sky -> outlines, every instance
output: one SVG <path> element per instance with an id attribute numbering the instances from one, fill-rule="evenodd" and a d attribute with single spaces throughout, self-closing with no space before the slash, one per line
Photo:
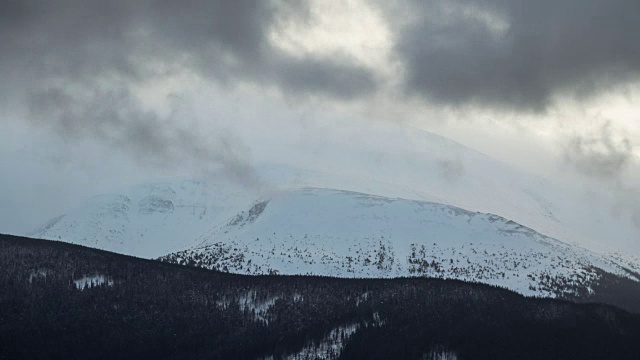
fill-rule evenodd
<path id="1" fill-rule="evenodd" d="M 339 137 L 343 152 L 356 151 L 373 137 L 381 148 L 368 154 L 373 157 L 396 147 L 384 138 L 384 131 L 431 131 L 549 180 L 609 197 L 612 211 L 640 223 L 640 57 L 640 2 L 633 0 L 509 0 L 291 1 L 283 0 L 187 1 L 7 0 L 0 7 L 0 232 L 24 233 L 95 194 L 165 176 L 205 177 L 218 173 L 246 187 L 265 186 L 254 166 L 256 162 L 306 163 L 309 168 L 350 167 L 340 155 L 329 160 L 321 153 Z"/>

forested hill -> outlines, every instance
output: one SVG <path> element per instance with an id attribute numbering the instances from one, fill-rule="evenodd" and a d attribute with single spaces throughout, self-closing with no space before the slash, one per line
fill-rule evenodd
<path id="1" fill-rule="evenodd" d="M 640 349 L 640 316 L 607 305 L 579 304 L 559 300 L 527 298 L 510 291 L 486 285 L 436 279 L 342 279 L 295 276 L 241 276 L 135 258 L 64 243 L 0 235 L 0 359 L 128 359 L 199 359 L 204 358 L 237 359 L 387 358 L 522 359 L 637 359 Z"/>

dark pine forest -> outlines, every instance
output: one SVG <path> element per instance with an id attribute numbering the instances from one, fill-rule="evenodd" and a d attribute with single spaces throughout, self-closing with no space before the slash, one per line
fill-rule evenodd
<path id="1" fill-rule="evenodd" d="M 505 289 L 459 281 L 418 278 L 392 279 L 342 279 L 296 276 L 242 276 L 135 258 L 65 243 L 0 235 L 0 359 L 277 359 L 286 358 L 407 359 L 493 359 L 640 359 L 640 316 L 609 305 L 576 303 L 560 300 L 527 298 Z"/>

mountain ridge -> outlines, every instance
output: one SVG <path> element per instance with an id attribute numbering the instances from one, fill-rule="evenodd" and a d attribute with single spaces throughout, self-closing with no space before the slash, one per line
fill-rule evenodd
<path id="1" fill-rule="evenodd" d="M 496 215 L 470 211 L 438 203 L 389 198 L 333 189 L 304 188 L 281 193 L 255 201 L 251 207 L 231 217 L 225 222 L 199 237 L 196 247 L 160 257 L 164 261 L 232 272 L 255 274 L 311 274 L 344 277 L 387 277 L 422 276 L 468 280 L 503 286 L 523 294 L 541 296 L 563 296 L 565 292 L 579 292 L 587 295 L 594 290 L 589 287 L 603 277 L 600 272 L 638 282 L 637 274 L 625 268 L 613 259 L 541 234 L 530 228 Z"/>

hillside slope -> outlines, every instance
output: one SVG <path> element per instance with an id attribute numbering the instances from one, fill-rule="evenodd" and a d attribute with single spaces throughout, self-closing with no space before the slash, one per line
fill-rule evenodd
<path id="1" fill-rule="evenodd" d="M 452 280 L 428 279 L 339 279 L 312 277 L 263 276 L 241 276 L 139 259 L 66 243 L 0 235 L 0 339 L 0 358 L 127 359 L 300 359 L 313 358 L 336 359 L 415 359 L 424 358 L 493 359 L 636 359 L 640 349 L 640 317 L 610 306 L 575 304 L 559 300 L 527 298 L 504 289 Z"/>
<path id="2" fill-rule="evenodd" d="M 257 172 L 284 190 L 294 187 L 312 187 L 340 189 L 394 198 L 398 197 L 435 202 L 479 212 L 497 214 L 552 237 L 600 252 L 612 250 L 640 255 L 640 228 L 630 212 L 620 207 L 621 199 L 611 197 L 584 183 L 546 178 L 535 175 L 535 164 L 522 163 L 518 166 L 503 162 L 446 138 L 418 129 L 405 129 L 389 125 L 368 128 L 365 133 L 335 130 L 324 143 L 305 142 L 305 147 L 270 142 L 262 148 L 256 140 Z M 279 145 L 278 157 L 287 159 L 286 166 L 263 167 Z M 353 142 L 354 135 L 358 137 L 357 146 Z"/>
<path id="3" fill-rule="evenodd" d="M 70 211 L 61 210 L 65 215 L 52 220 L 30 236 L 49 239 L 58 239 L 148 258 L 152 258 L 193 246 L 193 239 L 244 208 L 259 196 L 267 198 L 275 192 L 304 187 L 333 188 L 393 198 L 397 197 L 445 204 L 477 212 L 496 214 L 554 238 L 602 253 L 614 253 L 619 262 L 630 268 L 636 266 L 640 257 L 640 230 L 618 205 L 619 199 L 608 199 L 591 191 L 587 194 L 578 184 L 567 187 L 536 176 L 512 165 L 507 164 L 450 140 L 424 131 L 376 128 L 353 149 L 346 134 L 336 133 L 328 143 L 309 143 L 302 147 L 284 142 L 264 144 L 256 139 L 256 160 L 251 172 L 256 178 L 254 184 L 242 187 L 229 178 L 224 169 L 210 174 L 206 180 L 165 181 L 145 184 L 91 199 L 81 206 Z"/>
<path id="4" fill-rule="evenodd" d="M 200 237 L 198 246 L 162 257 L 164 261 L 244 274 L 308 274 L 328 276 L 368 278 L 415 276 L 458 279 L 502 286 L 526 295 L 549 296 L 589 296 L 604 274 L 638 283 L 640 276 L 620 265 L 613 259 L 559 241 L 496 215 L 471 212 L 443 204 L 388 198 L 338 190 L 307 188 L 279 193 L 255 203 L 252 207 L 233 216 L 226 222 Z"/>
<path id="5" fill-rule="evenodd" d="M 115 194 L 96 196 L 90 199 L 77 208 L 51 221 L 29 236 L 39 238 L 60 240 L 136 256 L 151 258 L 188 247 L 195 237 L 237 211 L 237 203 L 250 203 L 251 199 L 249 194 L 236 188 L 220 184 L 212 186 L 203 181 L 193 180 L 178 181 L 141 184 Z"/>

